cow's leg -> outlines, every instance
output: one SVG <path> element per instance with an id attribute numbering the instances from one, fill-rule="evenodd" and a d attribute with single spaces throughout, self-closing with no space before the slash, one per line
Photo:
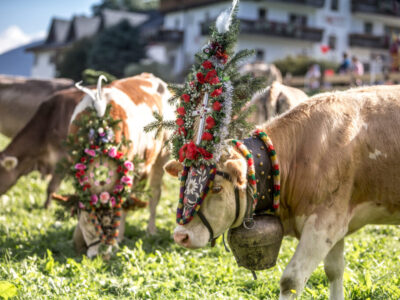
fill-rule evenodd
<path id="1" fill-rule="evenodd" d="M 156 208 L 158 204 L 161 194 L 162 183 L 162 179 L 164 172 L 163 166 L 164 166 L 168 159 L 168 155 L 164 154 L 160 154 L 157 159 L 153 167 L 152 168 L 149 180 L 149 184 L 151 192 L 151 196 L 149 206 L 150 213 L 150 217 L 147 229 L 147 231 L 150 235 L 154 235 L 156 232 L 156 227 L 155 223 L 156 215 Z"/>
<path id="2" fill-rule="evenodd" d="M 330 300 L 344 300 L 343 283 L 343 274 L 345 265 L 343 251 L 344 253 L 344 238 L 338 242 L 336 244 L 331 250 L 326 257 L 324 261 L 324 266 L 325 272 L 329 280 L 330 284 Z"/>
<path id="3" fill-rule="evenodd" d="M 50 206 L 52 194 L 58 189 L 62 180 L 62 175 L 58 174 L 57 172 L 53 172 L 52 177 L 48 185 L 47 190 L 47 198 L 45 202 L 44 206 L 46 209 Z"/>
<path id="4" fill-rule="evenodd" d="M 86 252 L 87 251 L 87 247 L 81 230 L 79 224 L 76 225 L 73 235 L 73 242 L 75 250 L 78 254 L 82 254 Z"/>
<path id="5" fill-rule="evenodd" d="M 317 266 L 326 256 L 337 242 L 344 237 L 347 230 L 347 226 L 344 221 L 339 219 L 337 215 L 333 214 L 322 213 L 317 215 L 311 215 L 306 221 L 302 231 L 300 240 L 294 255 L 288 265 L 285 269 L 281 278 L 280 285 L 281 289 L 280 294 L 280 300 L 293 299 L 300 295 L 308 279 Z"/>
<path id="6" fill-rule="evenodd" d="M 87 255 L 90 259 L 91 258 L 98 255 L 98 252 L 100 244 L 100 238 L 97 233 L 94 225 L 91 221 L 90 219 L 90 215 L 87 211 L 81 210 L 79 213 L 79 218 L 77 226 L 79 226 L 79 228 L 81 232 L 87 248 Z"/>

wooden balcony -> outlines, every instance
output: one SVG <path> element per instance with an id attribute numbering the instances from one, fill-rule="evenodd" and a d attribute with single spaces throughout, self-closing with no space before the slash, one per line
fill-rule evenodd
<path id="1" fill-rule="evenodd" d="M 191 8 L 213 4 L 220 2 L 226 2 L 228 8 L 230 4 L 230 1 L 224 0 L 160 0 L 160 9 L 163 13 L 167 12 L 186 9 Z M 271 2 L 276 2 L 292 4 L 296 4 L 312 6 L 317 7 L 323 7 L 326 0 L 265 0 Z"/>
<path id="2" fill-rule="evenodd" d="M 324 6 L 325 2 L 325 0 L 267 0 L 267 1 L 284 3 L 293 4 L 305 5 L 312 6 L 320 8 Z"/>
<path id="3" fill-rule="evenodd" d="M 146 33 L 145 38 L 148 42 L 168 43 L 175 44 L 180 44 L 183 42 L 184 32 L 179 30 L 158 29 L 156 32 Z"/>
<path id="4" fill-rule="evenodd" d="M 352 3 L 352 12 L 379 14 L 393 16 L 400 16 L 400 0 L 352 0 L 351 5 Z"/>
<path id="5" fill-rule="evenodd" d="M 321 42 L 323 34 L 323 29 L 307 27 L 303 26 L 298 26 L 287 23 L 278 22 L 262 20 L 248 20 L 240 19 L 240 33 L 245 34 L 271 36 L 282 38 L 286 38 L 303 40 L 315 42 Z M 209 35 L 209 27 L 210 23 L 204 23 L 202 26 L 202 35 Z"/>
<path id="6" fill-rule="evenodd" d="M 352 47 L 375 48 L 376 49 L 389 49 L 389 38 L 386 36 L 377 36 L 366 34 L 359 34 L 355 33 L 353 34 L 349 34 L 349 45 Z"/>

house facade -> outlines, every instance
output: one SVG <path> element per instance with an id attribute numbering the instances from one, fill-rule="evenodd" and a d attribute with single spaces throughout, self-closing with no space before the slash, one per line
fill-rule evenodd
<path id="1" fill-rule="evenodd" d="M 106 28 L 113 26 L 126 19 L 132 26 L 139 26 L 144 28 L 148 33 L 152 27 L 159 28 L 162 22 L 162 18 L 160 14 L 151 12 L 147 13 L 138 13 L 105 9 L 97 16 L 90 17 L 82 16 L 76 16 L 71 20 L 66 20 L 55 18 L 52 19 L 46 40 L 41 44 L 27 49 L 26 51 L 34 53 L 34 64 L 31 73 L 31 77 L 38 78 L 49 79 L 57 76 L 57 71 L 56 66 L 58 61 L 62 59 L 63 53 L 67 48 L 77 41 L 87 37 L 91 37 L 95 35 Z"/>
<path id="2" fill-rule="evenodd" d="M 398 0 L 266 0 L 250 1 L 242 0 L 239 9 L 238 16 L 241 22 L 241 31 L 238 41 L 238 50 L 245 48 L 256 50 L 256 59 L 269 63 L 287 56 L 306 55 L 312 57 L 339 62 L 344 51 L 356 56 L 368 67 L 369 62 L 378 55 L 385 61 L 390 61 L 389 47 L 393 34 L 400 34 L 400 9 Z M 182 43 L 170 49 L 167 54 L 168 60 L 176 73 L 182 72 L 189 65 L 193 62 L 194 54 L 207 42 L 208 25 L 212 23 L 223 10 L 230 6 L 231 1 L 189 0 L 161 0 L 161 10 L 164 14 L 164 30 L 182 32 Z"/>

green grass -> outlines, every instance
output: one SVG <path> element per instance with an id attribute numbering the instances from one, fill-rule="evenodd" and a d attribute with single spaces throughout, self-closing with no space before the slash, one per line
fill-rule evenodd
<path id="1" fill-rule="evenodd" d="M 42 208 L 45 198 L 46 182 L 35 172 L 28 176 L 21 178 L 16 186 L 0 198 L 0 295 L 7 299 L 7 293 L 17 299 L 277 299 L 279 294 L 279 279 L 295 249 L 297 241 L 291 238 L 284 239 L 277 264 L 275 268 L 258 273 L 258 280 L 254 281 L 250 272 L 237 266 L 231 253 L 226 253 L 220 240 L 215 247 L 191 251 L 181 248 L 174 244 L 171 234 L 175 225 L 175 210 L 177 199 L 178 185 L 177 181 L 166 177 L 164 181 L 164 191 L 158 210 L 157 226 L 159 231 L 155 237 L 146 236 L 145 230 L 149 214 L 147 209 L 131 213 L 127 221 L 126 240 L 122 243 L 120 252 L 110 262 L 105 262 L 98 258 L 91 260 L 84 256 L 77 256 L 74 252 L 72 244 L 72 234 L 76 221 L 55 204 L 47 211 Z M 344 277 L 346 299 L 400 299 L 400 228 L 395 226 L 370 226 L 346 239 L 346 260 L 347 264 Z M 328 283 L 321 264 L 310 278 L 301 299 L 328 299 Z M 4 147 L 8 140 L 0 136 L 0 149 Z M 61 187 L 63 192 L 69 191 L 66 184 Z"/>

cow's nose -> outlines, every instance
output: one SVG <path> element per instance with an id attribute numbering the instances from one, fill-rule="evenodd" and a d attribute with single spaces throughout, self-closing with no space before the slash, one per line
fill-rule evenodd
<path id="1" fill-rule="evenodd" d="M 190 242 L 189 235 L 187 233 L 175 232 L 174 235 L 174 241 L 178 244 L 184 247 L 190 247 Z"/>

